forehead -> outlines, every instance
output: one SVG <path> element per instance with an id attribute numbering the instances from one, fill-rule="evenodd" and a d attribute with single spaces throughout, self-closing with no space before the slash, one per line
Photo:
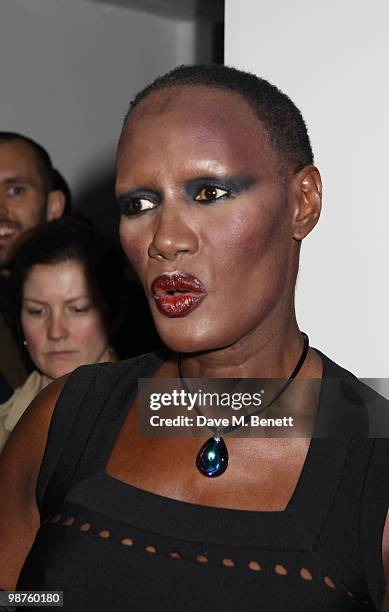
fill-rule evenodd
<path id="1" fill-rule="evenodd" d="M 15 140 L 3 142 L 0 141 L 0 173 L 21 173 L 24 175 L 39 177 L 37 165 L 36 155 L 32 147 L 29 143 L 19 139 L 15 139 Z"/>
<path id="2" fill-rule="evenodd" d="M 87 286 L 85 274 L 83 266 L 81 262 L 74 260 L 67 260 L 67 261 L 51 264 L 34 264 L 30 269 L 26 277 L 24 285 L 24 290 L 34 290 L 34 288 L 45 291 L 48 293 L 73 293 L 82 290 L 86 290 Z"/>
<path id="3" fill-rule="evenodd" d="M 185 160 L 191 160 L 200 166 L 209 164 L 213 160 L 215 164 L 224 164 L 237 172 L 243 164 L 246 171 L 253 172 L 265 164 L 277 164 L 276 155 L 269 142 L 267 132 L 249 104 L 240 94 L 222 89 L 201 86 L 184 86 L 164 89 L 154 92 L 140 102 L 130 115 L 123 130 L 118 149 L 118 183 L 125 172 L 147 162 L 157 158 L 182 165 Z"/>

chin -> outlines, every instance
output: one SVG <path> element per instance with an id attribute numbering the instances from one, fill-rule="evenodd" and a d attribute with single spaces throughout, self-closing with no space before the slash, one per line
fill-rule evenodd
<path id="1" fill-rule="evenodd" d="M 182 325 L 183 319 L 181 319 L 179 324 L 175 325 L 177 319 L 159 324 L 159 321 L 155 321 L 158 332 L 163 342 L 172 350 L 179 353 L 196 353 L 216 350 L 224 348 L 230 344 L 229 339 L 223 337 L 215 332 L 214 326 L 208 329 L 208 326 L 190 325 L 190 320 L 186 319 L 187 325 Z"/>
<path id="2" fill-rule="evenodd" d="M 78 364 L 69 364 L 69 365 L 51 369 L 50 371 L 46 371 L 46 376 L 47 376 L 52 379 L 56 379 L 71 373 L 80 365 Z"/>
<path id="3" fill-rule="evenodd" d="M 53 380 L 57 379 L 73 371 L 72 369 L 58 369 L 47 371 L 46 370 L 45 374 L 47 377 Z"/>

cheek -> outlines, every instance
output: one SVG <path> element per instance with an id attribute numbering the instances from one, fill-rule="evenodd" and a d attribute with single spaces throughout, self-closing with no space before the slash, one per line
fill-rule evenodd
<path id="1" fill-rule="evenodd" d="M 73 337 L 77 341 L 80 346 L 84 346 L 93 345 L 97 339 L 104 335 L 103 327 L 99 316 L 92 316 L 83 318 L 81 316 L 79 320 L 73 321 L 71 329 Z"/>
<path id="2" fill-rule="evenodd" d="M 258 273 L 268 266 L 273 267 L 275 262 L 280 257 L 280 227 L 281 221 L 272 214 L 260 213 L 255 208 L 244 214 L 234 215 L 233 221 L 228 223 L 221 219 L 208 239 L 208 247 L 210 259 L 218 266 L 222 266 L 229 279 L 237 277 L 242 281 L 242 273 L 248 275 L 253 271 Z"/>
<path id="3" fill-rule="evenodd" d="M 107 338 L 100 316 L 96 314 L 86 317 L 81 317 L 72 321 L 71 332 L 76 345 L 82 350 L 88 350 L 94 348 L 98 343 L 107 342 Z"/>
<path id="4" fill-rule="evenodd" d="M 24 317 L 22 314 L 21 320 L 23 333 L 28 345 L 28 350 L 31 354 L 37 352 L 44 343 L 46 339 L 46 332 L 45 327 L 43 322 L 38 319 L 33 319 L 29 317 Z"/>
<path id="5" fill-rule="evenodd" d="M 130 263 L 140 277 L 145 266 L 147 258 L 147 253 L 148 245 L 147 238 L 144 232 L 139 227 L 139 231 L 135 231 L 133 227 L 133 223 L 122 217 L 120 222 L 119 231 L 119 236 L 122 247 Z"/>
<path id="6" fill-rule="evenodd" d="M 43 200 L 39 200 L 38 197 L 31 197 L 22 201 L 15 212 L 15 216 L 17 216 L 19 222 L 23 227 L 24 230 L 26 230 L 34 227 L 40 223 L 45 219 L 45 206 Z"/>

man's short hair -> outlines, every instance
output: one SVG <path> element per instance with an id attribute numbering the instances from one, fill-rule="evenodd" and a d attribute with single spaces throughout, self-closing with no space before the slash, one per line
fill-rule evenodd
<path id="1" fill-rule="evenodd" d="M 228 66 L 209 64 L 199 64 L 197 65 L 182 65 L 159 77 L 137 94 L 130 104 L 125 120 L 130 116 L 134 108 L 146 97 L 152 93 L 162 89 L 186 85 L 195 86 L 205 86 L 233 91 L 241 95 L 247 102 L 263 125 L 268 135 L 270 143 L 279 156 L 293 172 L 297 172 L 306 166 L 312 164 L 314 159 L 306 125 L 300 111 L 287 95 L 266 80 L 252 74 Z"/>
<path id="2" fill-rule="evenodd" d="M 34 152 L 36 160 L 38 172 L 42 182 L 45 194 L 47 194 L 54 189 L 54 171 L 51 159 L 47 151 L 39 144 L 30 138 L 18 133 L 12 132 L 0 131 L 0 144 L 6 142 L 12 142 L 18 140 L 28 143 L 30 145 Z"/>

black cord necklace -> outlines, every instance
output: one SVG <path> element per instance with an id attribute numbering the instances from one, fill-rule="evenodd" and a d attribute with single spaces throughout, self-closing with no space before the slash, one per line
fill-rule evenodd
<path id="1" fill-rule="evenodd" d="M 285 383 L 268 404 L 251 414 L 245 416 L 242 423 L 224 428 L 218 428 L 214 430 L 214 435 L 207 440 L 202 446 L 199 451 L 196 458 L 196 465 L 199 470 L 204 476 L 212 478 L 220 475 L 227 469 L 229 457 L 227 447 L 222 436 L 231 432 L 245 424 L 247 418 L 258 415 L 269 407 L 284 393 L 303 366 L 309 349 L 309 337 L 302 331 L 303 343 L 303 348 L 299 359 L 292 373 Z M 177 364 L 181 384 L 185 391 L 189 393 L 182 371 L 182 357 L 180 353 Z M 196 404 L 194 407 L 198 415 L 202 415 Z"/>

